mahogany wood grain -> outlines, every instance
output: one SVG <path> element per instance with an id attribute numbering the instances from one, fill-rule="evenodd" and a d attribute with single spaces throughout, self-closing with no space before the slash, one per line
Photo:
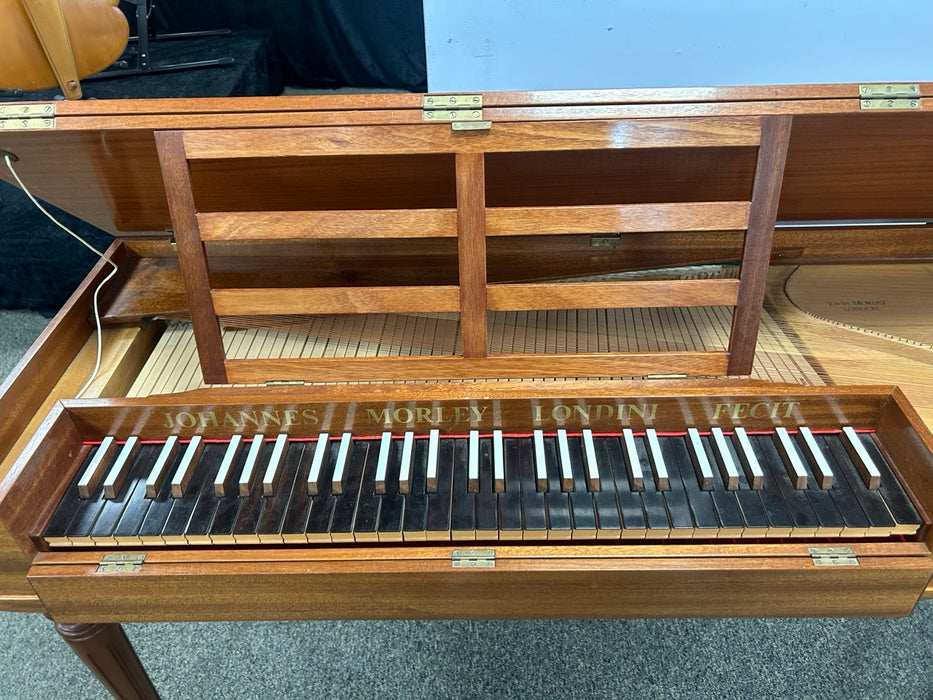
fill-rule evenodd
<path id="1" fill-rule="evenodd" d="M 155 135 L 160 164 L 173 224 L 179 255 L 179 262 L 199 353 L 201 368 L 205 381 L 213 383 L 226 383 L 226 376 L 223 364 L 224 352 L 218 319 L 213 309 L 210 292 L 211 285 L 205 252 L 200 238 L 186 154 L 182 134 L 175 132 L 160 132 Z"/>
<path id="2" fill-rule="evenodd" d="M 634 308 L 642 307 L 734 306 L 738 296 L 739 279 L 712 279 L 704 280 L 595 282 L 563 283 L 496 284 L 487 286 L 488 308 L 492 310 L 505 311 L 537 309 Z"/>
<path id="3" fill-rule="evenodd" d="M 728 370 L 729 374 L 747 374 L 751 370 L 757 337 L 771 251 L 772 237 L 776 219 L 792 119 L 788 116 L 778 117 L 764 117 L 762 127 L 762 137 L 752 197 L 749 224 L 741 261 L 739 291 L 731 329 L 729 349 L 730 357 Z"/>
<path id="4" fill-rule="evenodd" d="M 105 261 L 99 261 L 48 325 L 0 386 L 0 415 L 5 416 L 0 423 L 0 459 L 6 455 L 62 374 L 78 353 L 91 333 L 88 321 L 94 290 L 112 269 Z M 126 257 L 123 247 L 116 241 L 105 252 L 118 266 L 124 264 Z"/>
<path id="5" fill-rule="evenodd" d="M 56 621 L 71 622 L 86 616 L 105 621 L 152 621 L 242 619 L 422 619 L 666 617 L 892 615 L 910 614 L 933 567 L 927 555 L 862 556 L 859 567 L 816 567 L 806 553 L 783 553 L 779 550 L 718 556 L 587 555 L 588 547 L 565 547 L 562 553 L 539 559 L 535 547 L 497 548 L 495 568 L 451 568 L 449 547 L 441 547 L 431 559 L 397 548 L 392 558 L 369 558 L 372 549 L 359 549 L 328 561 L 272 561 L 259 552 L 258 560 L 230 561 L 223 549 L 201 562 L 171 562 L 152 552 L 138 574 L 94 576 L 95 564 L 56 563 L 62 555 L 46 555 L 29 576 Z M 178 605 L 178 600 L 197 599 L 201 604 L 191 609 Z M 210 582 L 211 596 L 202 596 L 205 582 Z"/>
<path id="6" fill-rule="evenodd" d="M 274 380 L 337 381 L 501 378 L 643 376 L 651 374 L 721 375 L 726 373 L 727 354 L 723 352 L 672 352 L 651 353 L 543 354 L 490 355 L 484 357 L 434 356 L 376 357 L 246 360 L 232 359 L 226 360 L 226 371 L 230 383 L 261 383 Z"/>
<path id="7" fill-rule="evenodd" d="M 148 676 L 125 633 L 118 623 L 71 623 L 55 621 L 55 629 L 77 655 L 115 698 L 131 698 L 141 700 L 158 700 L 159 695 Z"/>
<path id="8" fill-rule="evenodd" d="M 759 141 L 761 128 L 759 119 L 752 117 L 735 118 L 610 121 L 571 121 L 558 124 L 538 123 L 514 123 L 497 125 L 489 131 L 452 131 L 449 124 L 429 124 L 389 126 L 327 127 L 311 129 L 253 129 L 210 132 L 193 130 L 184 132 L 185 151 L 190 159 L 254 158 L 288 156 L 402 154 L 411 153 L 470 153 L 628 148 L 730 146 L 755 146 Z"/>
<path id="9" fill-rule="evenodd" d="M 487 212 L 487 236 L 514 236 L 544 234 L 660 232 L 675 231 L 716 231 L 744 229 L 748 226 L 749 202 L 691 202 L 683 203 L 660 204 L 520 207 L 492 207 Z"/>
<path id="10" fill-rule="evenodd" d="M 464 358 L 484 358 L 487 353 L 486 230 L 485 169 L 484 153 L 458 153 L 456 158 L 458 214 L 457 221 L 458 244 L 460 326 Z"/>
<path id="11" fill-rule="evenodd" d="M 410 210 L 328 211 L 294 211 L 199 213 L 197 217 L 202 240 L 207 241 L 301 239 L 343 239 L 456 237 L 456 209 L 415 209 Z"/>
<path id="12" fill-rule="evenodd" d="M 281 288 L 269 289 L 215 289 L 212 293 L 213 304 L 217 315 L 260 315 L 430 312 L 456 312 L 460 307 L 460 294 L 456 286 L 427 286 L 371 287 Z"/>

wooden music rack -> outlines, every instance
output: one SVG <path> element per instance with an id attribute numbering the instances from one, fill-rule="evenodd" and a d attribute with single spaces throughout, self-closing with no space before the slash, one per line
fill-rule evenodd
<path id="1" fill-rule="evenodd" d="M 267 381 L 325 379 L 333 381 L 648 375 L 663 366 L 665 373 L 691 375 L 749 374 L 752 364 L 791 123 L 790 116 L 559 122 L 547 125 L 497 124 L 488 131 L 455 131 L 446 125 L 322 127 L 310 129 L 240 129 L 224 131 L 169 131 L 155 134 L 203 376 L 208 383 L 251 383 Z M 598 149 L 715 149 L 745 147 L 759 150 L 750 200 L 563 206 L 488 207 L 485 172 L 489 155 L 538 151 L 590 151 Z M 247 169 L 255 159 L 404 156 L 452 156 L 456 194 L 456 208 L 259 211 L 199 211 L 190 169 L 192 162 L 241 160 Z M 487 238 L 536 234 L 701 232 L 745 229 L 739 279 L 715 280 L 487 283 Z M 246 241 L 348 239 L 394 238 L 416 246 L 418 239 L 456 237 L 459 253 L 459 284 L 296 288 L 217 288 L 212 280 L 205 243 Z M 548 354 L 490 354 L 486 313 L 493 311 L 593 308 L 715 306 L 735 307 L 727 351 Z M 387 358 L 300 358 L 244 360 L 226 358 L 218 317 L 340 313 L 402 313 L 459 312 L 462 350 L 458 355 Z"/>

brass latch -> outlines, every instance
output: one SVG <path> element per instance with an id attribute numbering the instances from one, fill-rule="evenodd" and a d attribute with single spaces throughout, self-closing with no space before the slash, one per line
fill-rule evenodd
<path id="1" fill-rule="evenodd" d="M 483 99 L 481 95 L 424 95 L 422 105 L 423 110 L 422 121 L 433 122 L 451 123 L 453 130 L 482 130 L 491 128 L 491 122 L 483 120 Z"/>
<path id="2" fill-rule="evenodd" d="M 902 109 L 921 109 L 921 96 L 918 84 L 864 84 L 859 86 L 860 108 L 864 110 L 871 109 L 897 110 Z"/>
<path id="3" fill-rule="evenodd" d="M 495 568 L 495 549 L 453 549 L 451 555 L 451 563 L 453 568 Z"/>
<path id="4" fill-rule="evenodd" d="M 20 130 L 51 129 L 55 127 L 55 119 L 56 107 L 54 103 L 38 104 L 22 104 L 8 103 L 0 106 L 0 129 L 5 131 Z"/>
<path id="5" fill-rule="evenodd" d="M 847 546 L 840 547 L 809 547 L 808 550 L 815 566 L 858 566 L 859 562 L 852 548 Z"/>
<path id="6" fill-rule="evenodd" d="M 104 554 L 96 572 L 100 574 L 123 573 L 134 573 L 139 571 L 146 557 L 146 553 L 129 553 L 125 554 Z"/>

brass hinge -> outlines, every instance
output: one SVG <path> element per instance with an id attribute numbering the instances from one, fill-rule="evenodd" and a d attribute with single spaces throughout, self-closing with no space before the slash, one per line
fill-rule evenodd
<path id="1" fill-rule="evenodd" d="M 429 122 L 451 123 L 452 130 L 482 130 L 491 128 L 491 122 L 483 120 L 483 99 L 481 95 L 424 95 L 422 105 L 422 120 Z"/>
<path id="2" fill-rule="evenodd" d="M 808 550 L 815 566 L 858 566 L 859 562 L 852 548 L 847 546 L 840 547 L 809 547 Z"/>
<path id="3" fill-rule="evenodd" d="M 893 110 L 904 109 L 921 109 L 921 96 L 918 84 L 864 84 L 859 86 L 860 108 L 864 110 L 873 109 Z"/>
<path id="4" fill-rule="evenodd" d="M 146 553 L 135 553 L 131 554 L 104 554 L 96 572 L 99 574 L 122 573 L 134 573 L 140 571 L 142 565 L 146 557 Z"/>
<path id="5" fill-rule="evenodd" d="M 22 130 L 51 129 L 55 127 L 55 119 L 56 107 L 54 103 L 36 104 L 21 104 L 9 103 L 0 106 L 0 129 L 5 131 Z"/>
<path id="6" fill-rule="evenodd" d="M 606 233 L 602 234 L 590 234 L 590 247 L 607 247 L 614 248 L 619 246 L 621 242 L 621 233 Z"/>
<path id="7" fill-rule="evenodd" d="M 453 549 L 451 555 L 451 563 L 453 568 L 495 568 L 495 550 L 491 549 Z"/>

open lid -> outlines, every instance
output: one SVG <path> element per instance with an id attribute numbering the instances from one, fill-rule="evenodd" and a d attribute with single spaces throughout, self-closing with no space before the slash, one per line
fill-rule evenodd
<path id="1" fill-rule="evenodd" d="M 39 197 L 115 235 L 159 231 L 172 227 L 153 136 L 159 130 L 393 124 L 418 124 L 428 121 L 449 121 L 446 108 L 452 100 L 471 119 L 495 123 L 515 121 L 554 121 L 791 114 L 795 115 L 778 217 L 780 221 L 933 219 L 933 123 L 930 82 L 889 86 L 819 85 L 488 93 L 463 99 L 453 96 L 398 94 L 87 101 L 46 104 L 8 103 L 0 106 L 0 149 L 16 155 L 18 172 Z M 708 162 L 693 175 L 710 183 L 735 176 L 735 164 Z M 241 179 L 232 178 L 224 186 L 249 189 L 254 174 L 241 172 Z M 682 164 L 672 161 L 649 175 L 660 182 Z M 634 167 L 631 177 L 643 185 L 645 172 Z M 642 201 L 650 201 L 650 192 L 643 193 Z M 0 178 L 11 179 L 4 167 Z M 278 171 L 279 181 L 289 173 Z M 624 177 L 612 186 L 625 185 Z"/>

